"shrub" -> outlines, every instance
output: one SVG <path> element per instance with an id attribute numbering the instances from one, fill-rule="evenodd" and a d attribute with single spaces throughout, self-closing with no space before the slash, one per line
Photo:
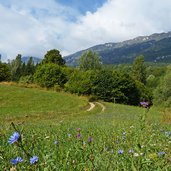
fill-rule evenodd
<path id="1" fill-rule="evenodd" d="M 66 75 L 62 72 L 61 67 L 57 65 L 52 63 L 47 63 L 49 64 L 43 64 L 37 67 L 36 71 L 34 75 L 34 79 L 36 83 L 43 87 L 51 88 L 52 87 L 56 84 L 57 84 L 62 87 L 63 87 L 64 83 L 65 85 L 66 79 Z"/>

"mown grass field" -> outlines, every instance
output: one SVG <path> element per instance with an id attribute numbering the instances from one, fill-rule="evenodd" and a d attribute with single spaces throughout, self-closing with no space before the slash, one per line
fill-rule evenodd
<path id="1" fill-rule="evenodd" d="M 142 170 L 171 170 L 171 128 L 169 124 L 163 116 L 166 117 L 158 110 L 153 108 L 148 111 L 143 108 L 102 102 L 106 108 L 103 112 L 99 104 L 92 110 L 87 113 L 88 105 L 88 101 L 85 97 L 81 97 L 61 92 L 57 92 L 35 89 L 23 88 L 15 86 L 11 86 L 0 84 L 0 170 L 10 170 L 10 168 L 18 170 L 84 170 L 82 171 L 95 170 L 109 171 L 116 170 L 131 170 L 135 171 Z M 10 136 L 17 131 L 20 135 L 20 139 L 16 142 L 10 145 L 8 141 Z M 16 164 L 11 164 L 11 160 L 17 157 L 21 157 L 23 161 Z M 30 163 L 30 158 L 34 155 L 38 157 L 38 161 L 33 164 Z M 11 125 L 11 121 L 15 124 L 15 127 Z"/>

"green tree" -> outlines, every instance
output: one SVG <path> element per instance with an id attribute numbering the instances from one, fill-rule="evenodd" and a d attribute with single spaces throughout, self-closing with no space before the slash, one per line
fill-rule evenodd
<path id="1" fill-rule="evenodd" d="M 127 74 L 115 71 L 105 70 L 100 70 L 96 75 L 94 81 L 92 91 L 93 95 L 97 97 L 99 99 L 101 99 L 105 101 L 121 103 L 133 105 L 137 105 L 139 102 L 139 93 L 134 80 Z"/>
<path id="2" fill-rule="evenodd" d="M 33 75 L 35 71 L 35 67 L 34 62 L 32 57 L 30 57 L 26 65 L 25 66 L 25 70 L 24 68 L 25 72 L 25 75 Z"/>
<path id="3" fill-rule="evenodd" d="M 100 58 L 96 53 L 91 51 L 88 51 L 86 52 L 80 57 L 79 62 L 80 69 L 85 71 L 88 70 L 96 70 L 101 69 L 102 65 Z"/>
<path id="4" fill-rule="evenodd" d="M 67 75 L 63 74 L 61 67 L 57 65 L 52 63 L 47 63 L 49 64 L 44 64 L 40 65 L 37 67 L 34 75 L 34 79 L 36 83 L 43 87 L 47 87 L 48 88 L 52 87 L 56 84 L 57 86 L 57 84 L 62 87 L 63 87 L 67 80 L 66 81 L 66 76 Z"/>
<path id="5" fill-rule="evenodd" d="M 167 67 L 167 71 L 165 75 L 160 81 L 160 83 L 154 92 L 154 104 L 157 105 L 167 107 L 171 107 L 171 65 L 170 65 Z"/>
<path id="6" fill-rule="evenodd" d="M 43 60 L 42 61 L 43 64 L 48 63 L 53 63 L 58 65 L 61 66 L 65 65 L 65 61 L 62 57 L 59 51 L 55 49 L 51 49 L 53 50 L 47 51 L 47 53 L 45 55 Z"/>
<path id="7" fill-rule="evenodd" d="M 12 79 L 12 81 L 18 81 L 19 79 L 22 75 L 22 66 L 23 64 L 21 58 L 21 54 L 18 54 L 15 60 L 12 60 L 11 64 L 10 62 L 10 67 Z"/>
<path id="8" fill-rule="evenodd" d="M 69 91 L 69 92 L 78 94 L 79 95 L 89 95 L 93 92 L 90 91 L 92 91 L 93 81 L 92 81 L 94 78 L 95 77 L 94 72 L 89 70 L 90 71 L 85 71 L 75 70 L 71 75 L 68 81 L 65 85 L 65 90 Z"/>
<path id="9" fill-rule="evenodd" d="M 11 79 L 11 75 L 9 67 L 6 63 L 2 63 L 0 60 L 0 82 L 3 81 L 9 81 Z"/>
<path id="10" fill-rule="evenodd" d="M 136 57 L 133 63 L 132 70 L 132 75 L 135 80 L 139 81 L 144 84 L 146 84 L 146 67 L 144 63 L 144 57 L 145 56 L 141 55 L 137 57 Z"/>

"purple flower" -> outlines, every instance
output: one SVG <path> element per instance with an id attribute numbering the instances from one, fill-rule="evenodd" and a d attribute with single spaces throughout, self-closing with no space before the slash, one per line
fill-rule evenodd
<path id="1" fill-rule="evenodd" d="M 79 132 L 76 137 L 79 139 L 80 137 L 81 139 L 81 134 Z"/>
<path id="2" fill-rule="evenodd" d="M 118 154 L 123 154 L 124 152 L 124 150 L 118 150 Z"/>
<path id="3" fill-rule="evenodd" d="M 17 157 L 16 159 L 12 159 L 11 162 L 11 164 L 15 165 L 24 161 L 23 160 L 21 157 Z"/>
<path id="4" fill-rule="evenodd" d="M 149 106 L 149 102 L 148 102 L 142 101 L 144 102 L 140 102 L 140 105 L 145 108 L 147 108 Z"/>
<path id="5" fill-rule="evenodd" d="M 158 156 L 162 156 L 166 154 L 165 152 L 161 151 L 162 152 L 158 152 Z"/>
<path id="6" fill-rule="evenodd" d="M 14 132 L 13 135 L 12 134 L 8 141 L 8 143 L 12 144 L 18 141 L 20 137 L 20 134 L 18 132 Z"/>
<path id="7" fill-rule="evenodd" d="M 88 143 L 91 143 L 93 140 L 93 138 L 91 137 L 88 138 Z"/>
<path id="8" fill-rule="evenodd" d="M 32 156 L 34 157 L 30 158 L 30 164 L 36 164 L 34 163 L 38 162 L 38 157 L 36 156 Z"/>

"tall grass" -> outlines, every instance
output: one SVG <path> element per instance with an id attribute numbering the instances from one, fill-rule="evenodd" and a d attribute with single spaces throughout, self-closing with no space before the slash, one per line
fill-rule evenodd
<path id="1" fill-rule="evenodd" d="M 107 107 L 102 113 L 100 106 L 96 106 L 92 111 L 86 112 L 87 99 L 81 97 L 74 96 L 64 93 L 56 93 L 48 91 L 40 91 L 32 89 L 25 89 L 16 87 L 0 86 L 0 92 L 2 95 L 3 101 L 1 117 L 3 121 L 0 134 L 1 138 L 0 145 L 0 170 L 8 169 L 25 170 L 82 170 L 86 171 L 91 170 L 105 171 L 122 170 L 126 171 L 131 170 L 135 171 L 141 170 L 145 171 L 150 170 L 171 170 L 171 152 L 170 148 L 171 138 L 171 130 L 170 126 L 163 123 L 163 118 L 162 114 L 154 109 L 150 109 L 148 113 L 144 108 L 108 103 L 102 103 Z M 9 138 L 15 131 L 19 132 L 22 137 L 12 144 L 8 143 Z M 16 157 L 20 157 L 24 160 L 15 165 L 11 163 L 11 159 L 16 159 Z M 35 155 L 38 157 L 38 161 L 33 164 L 30 163 L 30 158 Z M 35 103 L 32 99 L 40 100 L 37 109 Z M 21 99 L 31 106 L 22 108 L 25 104 L 21 102 Z M 6 115 L 12 119 L 15 125 L 11 125 Z M 29 115 L 22 120 L 25 122 L 20 122 L 24 114 Z M 18 102 L 13 102 L 14 96 L 17 96 Z M 20 107 L 16 107 L 18 103 Z M 43 112 L 39 112 L 41 108 Z M 47 99 L 42 101 L 42 98 Z M 55 102 L 58 102 L 57 107 Z M 23 97 L 23 91 L 25 95 Z"/>

